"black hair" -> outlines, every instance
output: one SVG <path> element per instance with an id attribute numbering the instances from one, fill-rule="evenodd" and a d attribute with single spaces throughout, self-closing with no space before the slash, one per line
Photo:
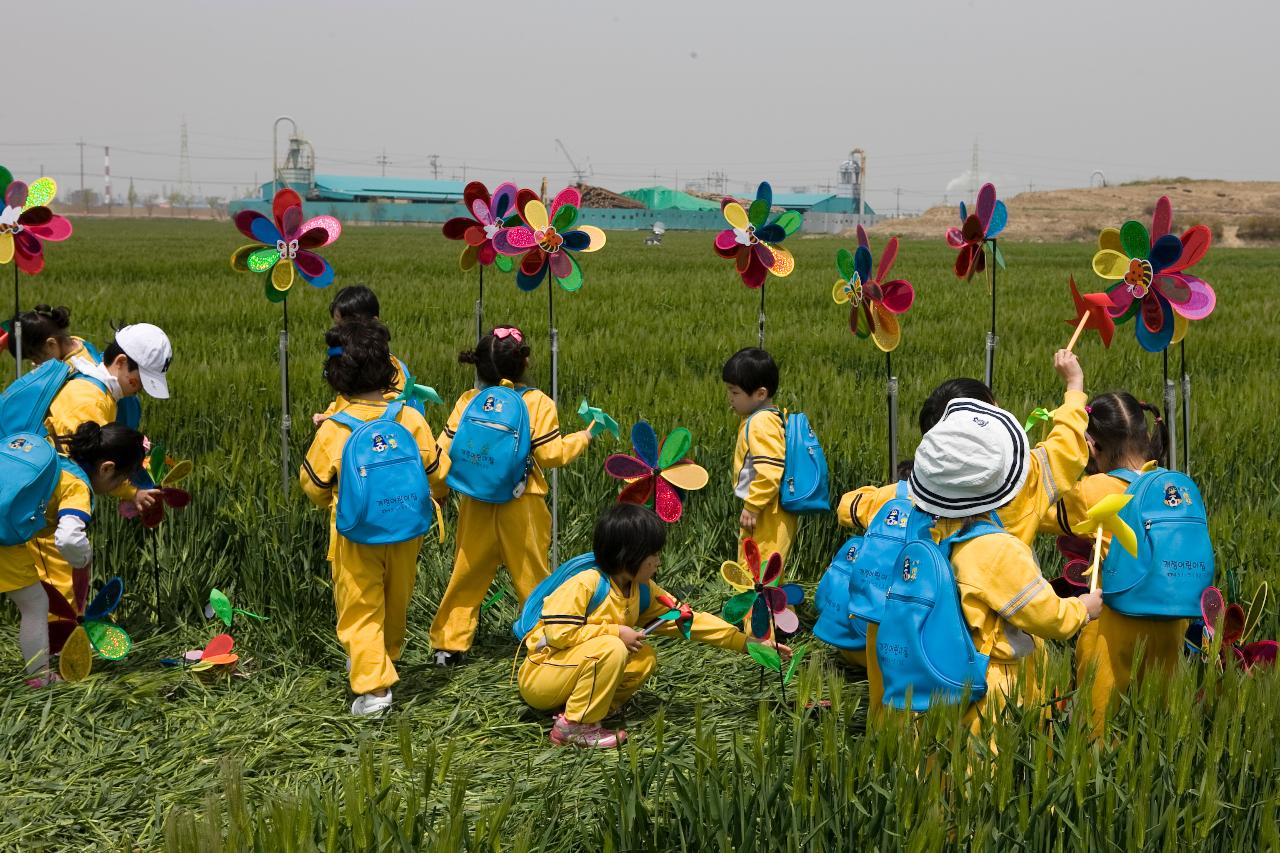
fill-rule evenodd
<path id="1" fill-rule="evenodd" d="M 498 326 L 497 329 L 513 329 L 520 335 L 510 334 L 500 338 L 491 332 L 480 339 L 474 349 L 461 351 L 458 356 L 459 363 L 474 365 L 479 379 L 487 385 L 498 385 L 504 379 L 515 383 L 523 378 L 527 360 L 531 352 L 530 348 L 524 341 L 523 333 L 511 326 Z"/>
<path id="2" fill-rule="evenodd" d="M 906 459 L 898 462 L 896 468 L 896 475 L 898 480 L 909 480 L 913 471 L 914 463 L 914 459 Z"/>
<path id="3" fill-rule="evenodd" d="M 919 416 L 919 426 L 922 435 L 930 431 L 942 418 L 949 403 L 954 400 L 964 398 L 975 399 L 994 406 L 996 402 L 989 388 L 979 380 L 968 378 L 953 378 L 943 382 L 933 390 L 921 408 Z"/>
<path id="4" fill-rule="evenodd" d="M 376 319 L 380 317 L 380 305 L 377 297 L 371 289 L 364 285 L 350 285 L 342 288 L 337 292 L 330 303 L 329 312 L 332 318 L 335 314 L 343 321 L 362 319 Z"/>
<path id="5" fill-rule="evenodd" d="M 109 365 L 113 362 L 121 355 L 126 355 L 128 369 L 131 371 L 136 371 L 140 368 L 137 362 L 127 355 L 117 342 L 114 340 L 104 349 L 102 362 L 104 366 Z"/>
<path id="6" fill-rule="evenodd" d="M 1090 460 L 1091 473 L 1099 473 L 1096 454 L 1101 453 L 1107 462 L 1118 463 L 1129 457 L 1138 457 L 1144 460 L 1161 460 L 1167 463 L 1168 431 L 1159 407 L 1139 400 L 1128 392 L 1110 392 L 1094 398 L 1088 407 L 1089 419 L 1087 433 L 1093 440 L 1096 456 Z M 1154 424 L 1148 431 L 1147 413 L 1153 414 Z"/>
<path id="7" fill-rule="evenodd" d="M 22 337 L 27 348 L 23 351 L 29 355 L 31 346 L 37 341 L 41 343 L 52 337 L 61 341 L 69 337 L 71 310 L 66 306 L 51 307 L 46 304 L 38 304 L 33 310 L 18 314 L 14 322 L 14 329 L 20 325 Z M 10 334 L 7 346 L 10 354 L 16 356 L 16 335 Z"/>
<path id="8" fill-rule="evenodd" d="M 136 471 L 142 464 L 145 452 L 143 435 L 136 430 L 115 422 L 102 425 L 88 421 L 79 425 L 73 434 L 58 436 L 58 441 L 71 459 L 88 474 L 92 475 L 103 462 L 111 461 L 118 471 L 128 475 Z"/>
<path id="9" fill-rule="evenodd" d="M 593 537 L 593 551 L 597 567 L 606 575 L 612 576 L 620 572 L 636 572 L 647 558 L 662 551 L 666 542 L 666 527 L 653 510 L 643 506 L 627 503 L 615 503 L 600 514 L 595 527 Z"/>
<path id="10" fill-rule="evenodd" d="M 392 363 L 388 345 L 389 334 L 385 326 L 377 320 L 355 319 L 339 323 L 326 332 L 325 340 L 330 353 L 325 360 L 324 377 L 335 391 L 348 396 L 392 389 L 396 378 L 396 369 Z"/>
<path id="11" fill-rule="evenodd" d="M 766 389 L 768 396 L 773 397 L 776 393 L 779 382 L 779 370 L 777 364 L 769 353 L 761 348 L 751 347 L 739 350 L 723 365 L 721 378 L 724 382 L 738 387 L 749 395 L 761 388 Z"/>

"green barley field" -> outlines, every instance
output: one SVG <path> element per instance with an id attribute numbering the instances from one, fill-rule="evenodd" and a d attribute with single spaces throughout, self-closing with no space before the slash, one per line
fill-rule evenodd
<path id="1" fill-rule="evenodd" d="M 588 754 L 549 747 L 546 717 L 522 706 L 514 684 L 510 595 L 485 613 L 475 654 L 457 671 L 431 667 L 426 631 L 451 567 L 452 541 L 424 546 L 394 712 L 379 722 L 351 718 L 325 560 L 326 525 L 295 487 L 280 495 L 277 345 L 281 308 L 264 300 L 260 280 L 231 272 L 227 259 L 241 240 L 230 224 L 159 220 L 77 222 L 73 239 L 50 249 L 46 273 L 22 282 L 24 308 L 39 301 L 72 306 L 74 331 L 105 345 L 111 324 L 148 320 L 166 328 L 175 346 L 169 401 L 144 401 L 144 430 L 196 464 L 192 505 L 146 535 L 103 500 L 95 522 L 96 578 L 122 575 L 127 587 L 120 618 L 137 643 L 126 662 L 97 662 L 89 681 L 36 692 L 23 687 L 13 607 L 4 605 L 0 626 L 0 850 L 767 850 L 938 849 L 947 846 L 1008 850 L 1248 849 L 1280 847 L 1280 684 L 1274 671 L 1242 676 L 1188 658 L 1171 683 L 1149 682 L 1129 697 L 1102 743 L 1086 739 L 1079 715 L 1010 712 L 991 734 L 999 753 L 968 740 L 952 710 L 866 728 L 865 681 L 817 646 L 784 693 L 745 656 L 659 639 L 659 671 L 626 712 L 631 741 L 621 750 Z M 671 531 L 660 580 L 708 610 L 726 598 L 717 566 L 733 553 L 737 511 L 729 471 L 736 420 L 726 403 L 718 369 L 732 351 L 755 343 L 757 302 L 702 234 L 670 234 L 661 249 L 645 248 L 641 232 L 614 232 L 601 253 L 583 257 L 585 289 L 554 297 L 561 338 L 561 415 L 570 426 L 583 396 L 629 425 L 644 417 L 661 433 L 686 425 L 712 481 Z M 1220 571 L 1233 568 L 1246 595 L 1264 580 L 1279 587 L 1280 491 L 1276 473 L 1278 250 L 1212 250 L 1201 273 L 1219 292 L 1218 312 L 1192 328 L 1185 352 L 1193 383 L 1192 469 L 1209 503 Z M 791 239 L 798 270 L 768 290 L 768 345 L 782 365 L 779 405 L 808 411 L 827 449 L 836 491 L 885 478 L 884 355 L 852 335 L 830 296 L 838 238 Z M 473 380 L 455 354 L 473 342 L 475 279 L 456 270 L 457 248 L 433 229 L 352 227 L 327 252 L 342 284 L 367 283 L 379 293 L 395 352 L 451 403 Z M 1068 273 L 1093 290 L 1089 245 L 1007 245 L 1001 281 L 996 393 L 1018 415 L 1061 399 L 1050 356 L 1069 336 Z M 948 376 L 981 376 L 988 307 L 985 286 L 955 281 L 943 239 L 904 244 L 895 271 L 918 289 L 893 366 L 901 379 L 901 453 L 914 450 L 916 411 L 929 389 Z M 312 437 L 309 416 L 331 398 L 320 374 L 329 295 L 298 283 L 289 301 L 294 465 Z M 594 515 L 617 494 L 601 463 L 625 441 L 600 440 L 562 476 L 562 556 L 587 550 Z M 234 623 L 240 674 L 207 679 L 159 664 L 218 633 L 201 611 L 212 585 L 271 621 Z M 1140 351 L 1127 325 L 1107 352 L 1093 335 L 1078 346 L 1090 392 L 1122 388 L 1154 402 L 1161 398 L 1161 358 Z M 548 382 L 547 287 L 528 295 L 494 271 L 485 286 L 488 319 L 522 326 L 534 344 L 532 383 Z M 844 535 L 829 516 L 805 520 L 788 572 L 811 590 Z M 1052 653 L 1060 693 L 1070 691 L 1069 646 Z M 1259 633 L 1274 638 L 1280 623 L 1273 604 Z M 1040 551 L 1049 575 L 1059 568 L 1049 541 Z M 449 408 L 435 407 L 428 419 L 438 432 Z"/>

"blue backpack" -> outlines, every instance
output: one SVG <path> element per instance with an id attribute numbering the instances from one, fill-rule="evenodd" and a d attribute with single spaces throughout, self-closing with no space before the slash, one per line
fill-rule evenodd
<path id="1" fill-rule="evenodd" d="M 866 532 L 863 546 L 850 576 L 847 614 L 852 621 L 880 624 L 883 615 L 885 600 L 897 563 L 897 558 L 908 539 L 908 525 L 913 507 L 908 495 L 907 481 L 898 481 L 895 496 L 878 510 Z M 865 624 L 861 628 L 865 636 Z"/>
<path id="2" fill-rule="evenodd" d="M 400 403 L 390 403 L 379 418 L 364 422 L 343 411 L 330 418 L 352 431 L 343 447 L 338 489 L 336 527 L 340 534 L 357 543 L 375 545 L 399 543 L 423 535 L 431 528 L 434 512 L 430 489 L 417 443 L 410 431 L 396 420 L 404 406 Z"/>
<path id="3" fill-rule="evenodd" d="M 598 570 L 593 552 L 588 552 L 572 558 L 563 563 L 537 585 L 523 604 L 520 613 L 513 626 L 513 632 L 517 640 L 523 642 L 541 619 L 544 600 L 581 571 Z M 609 578 L 602 572 L 598 572 L 599 578 L 584 615 L 589 615 L 599 608 L 608 596 L 610 585 Z M 649 608 L 651 591 L 648 583 L 642 583 L 639 589 L 641 614 Z"/>
<path id="4" fill-rule="evenodd" d="M 1158 468 L 1140 475 L 1128 470 L 1111 471 L 1110 475 L 1128 483 L 1126 494 L 1134 496 L 1118 514 L 1137 533 L 1138 553 L 1136 558 L 1113 541 L 1101 568 L 1104 600 L 1108 607 L 1127 616 L 1161 619 L 1191 618 L 1200 615 L 1200 595 L 1212 583 L 1215 565 L 1204 503 L 1196 484 L 1184 473 Z"/>
<path id="5" fill-rule="evenodd" d="M 818 615 L 812 634 L 821 641 L 838 649 L 854 651 L 864 649 L 866 645 L 865 623 L 852 619 L 849 612 L 850 579 L 856 562 L 864 545 L 864 537 L 856 534 L 843 543 L 821 578 L 815 593 L 815 605 Z"/>
<path id="6" fill-rule="evenodd" d="M 464 410 L 449 451 L 451 466 L 446 479 L 449 487 L 476 500 L 498 504 L 506 503 L 522 495 L 531 464 L 531 444 L 529 410 L 522 397 L 532 389 L 525 388 L 515 389 L 497 385 L 481 389 Z"/>
<path id="7" fill-rule="evenodd" d="M 909 541 L 897 557 L 897 572 L 888 592 L 877 638 L 876 656 L 884 679 L 884 704 L 905 710 L 910 695 L 910 710 L 923 712 L 934 705 L 977 701 L 985 697 L 988 655 L 977 651 L 962 610 L 959 591 L 949 557 L 954 545 L 1002 530 L 996 523 L 980 521 L 935 544 L 929 534 L 934 518 L 919 510 L 914 510 L 909 520 Z"/>
<path id="8" fill-rule="evenodd" d="M 46 508 L 60 477 L 59 455 L 43 435 L 28 431 L 8 435 L 0 448 L 0 546 L 20 546 L 34 537 L 46 525 Z"/>
<path id="9" fill-rule="evenodd" d="M 70 378 L 76 375 L 73 368 L 60 360 L 50 359 L 11 383 L 0 396 L 0 433 L 7 435 L 18 433 L 35 433 L 44 436 L 47 432 L 44 422 L 54 398 Z"/>
<path id="10" fill-rule="evenodd" d="M 783 475 L 779 493 L 779 506 L 784 511 L 797 514 L 821 513 L 830 512 L 828 468 L 824 452 L 806 414 L 795 413 L 785 416 L 785 454 Z M 750 420 L 762 412 L 771 412 L 783 417 L 776 408 L 760 409 L 748 417 L 747 432 L 749 437 Z"/>

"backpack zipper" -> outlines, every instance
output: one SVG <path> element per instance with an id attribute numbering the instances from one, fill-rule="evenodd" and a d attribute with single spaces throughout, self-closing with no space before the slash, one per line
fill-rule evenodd
<path id="1" fill-rule="evenodd" d="M 384 460 L 366 465 L 362 465 L 358 471 L 358 475 L 362 477 L 367 477 L 367 473 L 369 469 L 374 469 L 393 464 L 400 464 L 409 460 L 397 459 L 391 459 L 389 460 Z"/>

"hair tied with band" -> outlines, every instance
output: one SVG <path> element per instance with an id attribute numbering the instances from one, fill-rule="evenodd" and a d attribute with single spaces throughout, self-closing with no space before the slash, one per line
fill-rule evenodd
<path id="1" fill-rule="evenodd" d="M 513 338 L 519 343 L 523 343 L 523 336 L 520 330 L 514 327 L 501 327 L 494 329 L 493 334 L 495 338 L 502 339 L 509 337 Z"/>
<path id="2" fill-rule="evenodd" d="M 341 346 L 332 346 L 328 348 L 327 353 L 328 357 L 334 357 L 341 356 L 344 352 L 344 348 Z"/>

